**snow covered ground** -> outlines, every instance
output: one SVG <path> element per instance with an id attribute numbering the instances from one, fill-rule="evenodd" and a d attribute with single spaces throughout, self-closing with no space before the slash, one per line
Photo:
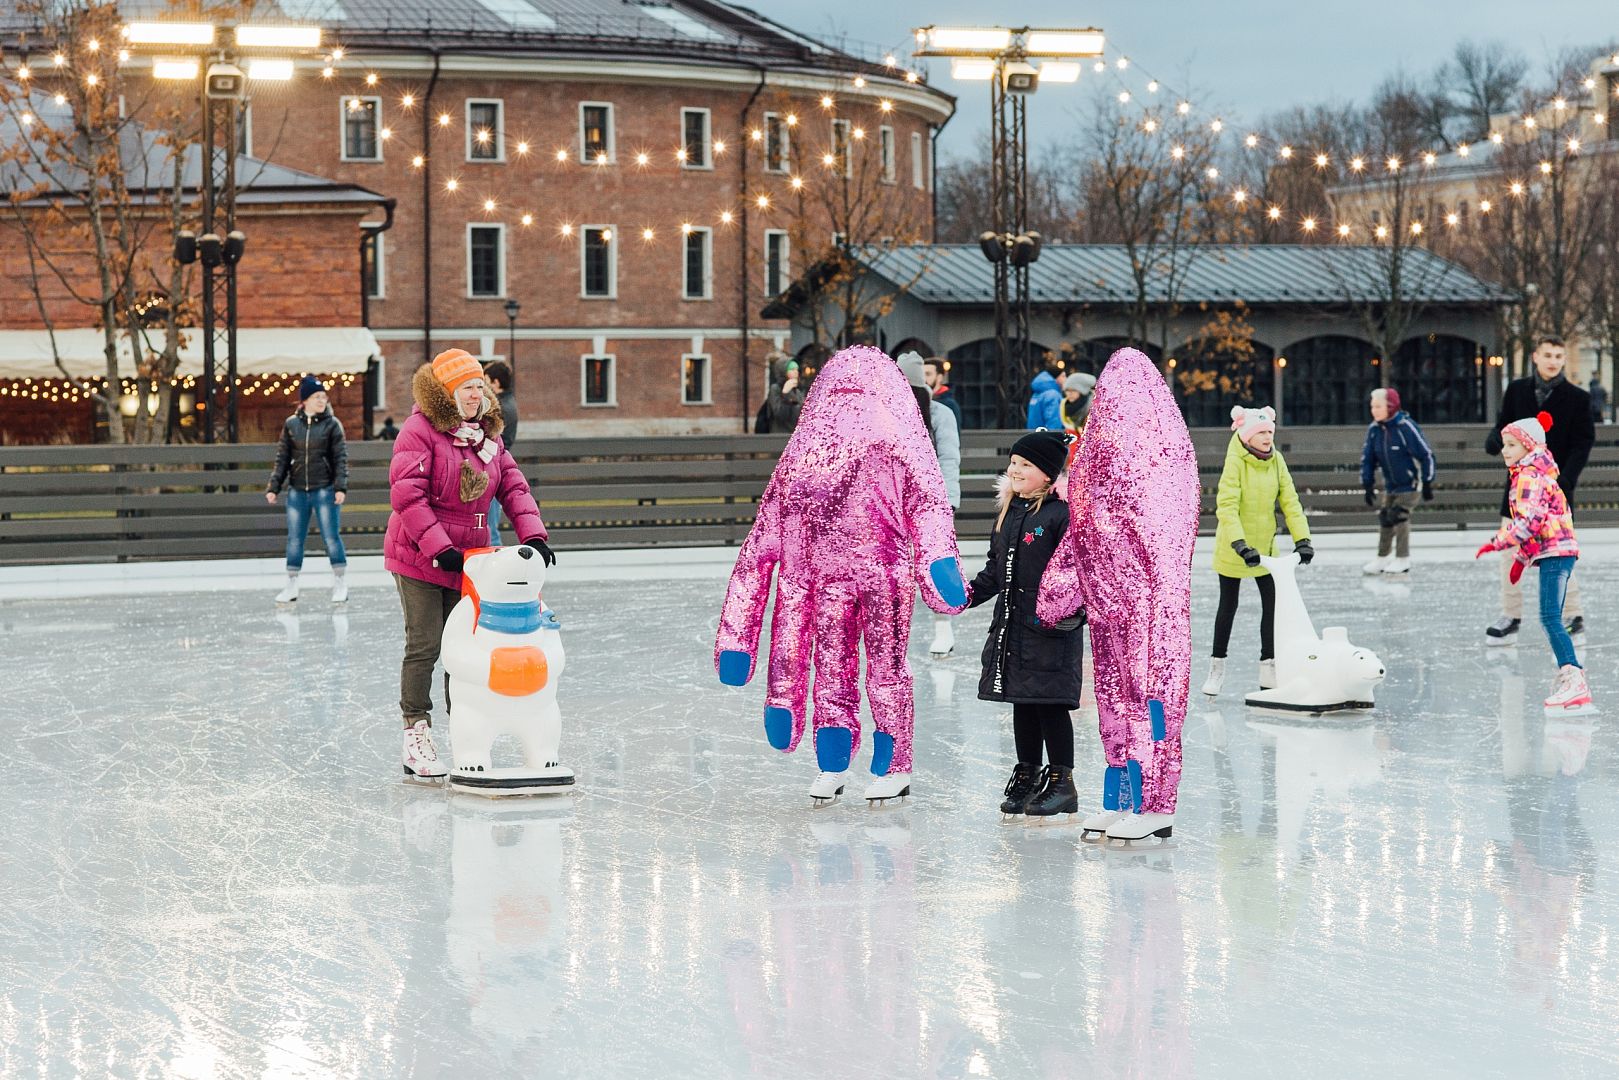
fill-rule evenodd
<path id="1" fill-rule="evenodd" d="M 1008 710 L 974 698 L 987 611 L 959 619 L 957 656 L 930 663 L 921 609 L 912 652 L 919 708 L 917 794 L 899 809 L 806 805 L 814 757 L 770 751 L 760 721 L 763 688 L 722 689 L 709 658 L 729 552 L 567 553 L 546 593 L 566 631 L 565 758 L 581 776 L 576 796 L 500 804 L 403 783 L 398 772 L 398 601 L 379 565 L 357 561 L 346 613 L 323 603 L 323 563 L 312 558 L 300 615 L 277 616 L 275 563 L 0 570 L 0 757 L 9 767 L 0 844 L 0 1076 L 900 1076 L 1613 1076 L 1619 1069 L 1619 795 L 1612 720 L 1547 722 L 1538 706 L 1555 670 L 1537 625 L 1512 650 L 1482 648 L 1482 628 L 1496 616 L 1494 569 L 1470 561 L 1481 534 L 1424 533 L 1410 582 L 1362 581 L 1368 538 L 1328 534 L 1301 579 L 1317 626 L 1342 624 L 1390 668 L 1374 714 L 1306 724 L 1244 709 L 1257 661 L 1257 596 L 1245 592 L 1225 697 L 1193 700 L 1176 837 L 1166 847 L 1102 851 L 1069 827 L 1002 826 L 996 808 L 1012 755 Z M 1579 573 L 1592 616 L 1586 657 L 1597 702 L 1619 716 L 1619 536 L 1588 532 Z M 1215 589 L 1201 551 L 1194 594 L 1195 688 L 1204 676 Z M 1103 768 L 1090 717 L 1078 715 L 1081 791 L 1099 788 Z"/>

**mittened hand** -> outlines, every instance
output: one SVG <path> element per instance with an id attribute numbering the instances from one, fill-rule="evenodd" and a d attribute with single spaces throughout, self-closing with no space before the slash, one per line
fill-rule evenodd
<path id="1" fill-rule="evenodd" d="M 464 553 L 452 547 L 440 552 L 434 559 L 435 563 L 442 569 L 454 573 L 461 573 L 464 567 Z"/>
<path id="2" fill-rule="evenodd" d="M 1422 500 L 1426 502 L 1431 501 L 1435 498 L 1435 491 L 1432 482 L 1425 482 L 1422 487 Z"/>
<path id="3" fill-rule="evenodd" d="M 1509 581 L 1514 585 L 1518 584 L 1524 572 L 1526 564 L 1523 562 L 1515 560 L 1509 570 Z"/>
<path id="4" fill-rule="evenodd" d="M 1231 543 L 1232 548 L 1237 555 L 1250 568 L 1259 566 L 1261 561 L 1261 554 L 1244 540 L 1240 538 Z"/>
<path id="5" fill-rule="evenodd" d="M 1494 538 L 1481 545 L 1475 554 L 1475 558 L 1480 558 L 1499 549 Z"/>
<path id="6" fill-rule="evenodd" d="M 1364 503 L 1369 508 L 1375 505 L 1375 498 L 1373 489 L 1368 487 L 1363 490 Z"/>
<path id="7" fill-rule="evenodd" d="M 556 561 L 556 557 L 543 539 L 536 537 L 522 541 L 523 545 L 531 548 L 539 553 L 546 567 L 552 567 Z"/>
<path id="8" fill-rule="evenodd" d="M 1300 565 L 1309 565 L 1313 559 L 1314 555 L 1313 547 L 1309 539 L 1305 539 L 1296 542 L 1295 547 L 1295 552 L 1299 556 Z"/>

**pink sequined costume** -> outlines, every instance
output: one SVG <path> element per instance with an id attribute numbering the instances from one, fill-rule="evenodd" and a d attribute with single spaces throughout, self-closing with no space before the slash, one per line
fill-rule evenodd
<path id="1" fill-rule="evenodd" d="M 1173 814 L 1181 770 L 1181 734 L 1189 692 L 1191 561 L 1200 508 L 1200 480 L 1194 451 L 1185 423 L 1166 383 L 1150 359 L 1136 349 L 1122 349 L 1111 357 L 1097 383 L 1085 431 L 1070 471 L 1069 495 L 1072 523 L 1042 581 L 1037 614 L 1051 624 L 1071 614 L 1082 599 L 1090 625 L 1100 732 L 1108 767 L 1103 790 L 1104 809 Z"/>
<path id="2" fill-rule="evenodd" d="M 803 735 L 813 662 L 815 746 L 822 770 L 845 771 L 859 747 L 860 643 L 866 650 L 866 688 L 875 723 L 872 773 L 909 772 L 912 766 L 913 688 L 906 656 L 916 586 L 932 610 L 953 613 L 964 608 L 966 596 L 945 484 L 912 391 L 894 361 L 873 347 L 855 346 L 839 352 L 822 367 L 759 505 L 756 520 L 738 555 L 721 616 L 714 660 L 722 683 L 741 686 L 753 677 L 773 572 L 777 590 L 770 644 L 765 730 L 772 747 L 791 752 Z"/>

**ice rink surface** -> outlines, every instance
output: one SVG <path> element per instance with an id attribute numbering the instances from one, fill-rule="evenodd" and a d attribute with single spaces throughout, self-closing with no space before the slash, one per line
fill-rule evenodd
<path id="1" fill-rule="evenodd" d="M 722 689 L 709 659 L 726 569 L 646 553 L 637 571 L 561 574 L 546 591 L 566 634 L 564 758 L 581 777 L 575 796 L 499 803 L 402 782 L 396 672 L 402 647 L 397 598 L 384 576 L 360 573 L 345 615 L 323 602 L 324 563 L 312 559 L 300 615 L 277 617 L 274 571 L 217 591 L 193 591 L 201 571 L 174 577 L 174 593 L 139 595 L 139 575 L 51 600 L 52 583 L 0 592 L 0 753 L 9 768 L 0 845 L 0 1076 L 348 1077 L 391 1076 L 632 1077 L 1609 1077 L 1619 1074 L 1619 804 L 1612 720 L 1547 722 L 1539 705 L 1555 671 L 1540 628 L 1527 624 L 1518 648 L 1485 650 L 1481 631 L 1496 615 L 1494 570 L 1465 560 L 1480 538 L 1451 535 L 1448 547 L 1422 546 L 1410 582 L 1361 581 L 1365 543 L 1327 535 L 1301 581 L 1317 627 L 1340 624 L 1390 668 L 1374 714 L 1314 723 L 1259 715 L 1240 703 L 1257 670 L 1257 597 L 1245 590 L 1225 696 L 1212 704 L 1194 692 L 1176 835 L 1167 846 L 1103 851 L 1069 827 L 1003 826 L 996 809 L 1013 754 L 1008 709 L 975 700 L 986 608 L 959 619 L 957 655 L 931 663 L 922 609 L 911 649 L 919 711 L 915 796 L 899 809 L 807 805 L 813 753 L 777 754 L 762 737 L 762 686 Z M 1619 718 L 1619 564 L 1609 552 L 1579 566 L 1592 622 L 1587 662 L 1597 703 Z M 1200 550 L 1194 596 L 1194 691 L 1205 677 L 1215 580 Z M 1102 766 L 1092 715 L 1076 714 L 1081 793 L 1099 792 Z"/>

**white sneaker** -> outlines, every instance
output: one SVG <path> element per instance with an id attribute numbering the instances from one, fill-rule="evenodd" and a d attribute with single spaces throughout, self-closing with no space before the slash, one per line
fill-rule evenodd
<path id="1" fill-rule="evenodd" d="M 1277 675 L 1275 659 L 1261 661 L 1259 667 L 1259 685 L 1261 690 L 1272 689 L 1277 686 Z"/>
<path id="2" fill-rule="evenodd" d="M 902 798 L 910 794 L 911 773 L 907 772 L 892 772 L 884 776 L 876 777 L 863 793 L 863 797 L 872 803 L 882 802 L 892 799 Z"/>
<path id="3" fill-rule="evenodd" d="M 1209 675 L 1202 687 L 1202 693 L 1212 697 L 1218 696 L 1223 687 L 1225 658 L 1211 658 Z"/>
<path id="4" fill-rule="evenodd" d="M 1410 574 L 1411 562 L 1409 558 L 1394 558 L 1382 571 L 1383 574 L 1392 576 Z"/>
<path id="5" fill-rule="evenodd" d="M 297 575 L 290 575 L 286 584 L 274 599 L 276 604 L 288 604 L 295 603 L 299 596 L 299 581 Z"/>
<path id="6" fill-rule="evenodd" d="M 1379 555 L 1363 565 L 1362 569 L 1364 574 L 1369 575 L 1381 574 L 1393 559 L 1392 555 Z"/>
<path id="7" fill-rule="evenodd" d="M 820 772 L 810 786 L 809 793 L 814 803 L 818 805 L 831 801 L 843 793 L 848 772 L 846 770 L 839 772 Z"/>
<path id="8" fill-rule="evenodd" d="M 336 604 L 342 604 L 347 602 L 348 596 L 348 589 L 345 577 L 336 577 L 331 596 L 331 603 Z"/>
<path id="9" fill-rule="evenodd" d="M 419 778 L 436 779 L 444 777 L 448 771 L 438 757 L 431 733 L 431 729 L 426 719 L 421 719 L 404 731 L 404 739 L 402 761 L 405 774 Z"/>
<path id="10" fill-rule="evenodd" d="M 1113 810 L 1103 810 L 1087 817 L 1081 822 L 1081 830 L 1082 834 L 1098 833 L 1105 834 L 1112 825 L 1125 815 L 1125 811 Z"/>
<path id="11" fill-rule="evenodd" d="M 1166 839 L 1171 836 L 1174 822 L 1174 814 L 1140 813 L 1123 814 L 1108 828 L 1105 835 L 1108 840 L 1139 840 L 1154 836 Z"/>
<path id="12" fill-rule="evenodd" d="M 1564 714 L 1588 712 L 1593 705 L 1584 670 L 1574 665 L 1566 665 L 1561 669 L 1550 695 L 1544 702 L 1546 711 Z"/>
<path id="13" fill-rule="evenodd" d="M 952 624 L 947 618 L 935 621 L 935 633 L 929 649 L 930 655 L 937 660 L 947 657 L 953 652 L 954 644 L 954 637 Z"/>

